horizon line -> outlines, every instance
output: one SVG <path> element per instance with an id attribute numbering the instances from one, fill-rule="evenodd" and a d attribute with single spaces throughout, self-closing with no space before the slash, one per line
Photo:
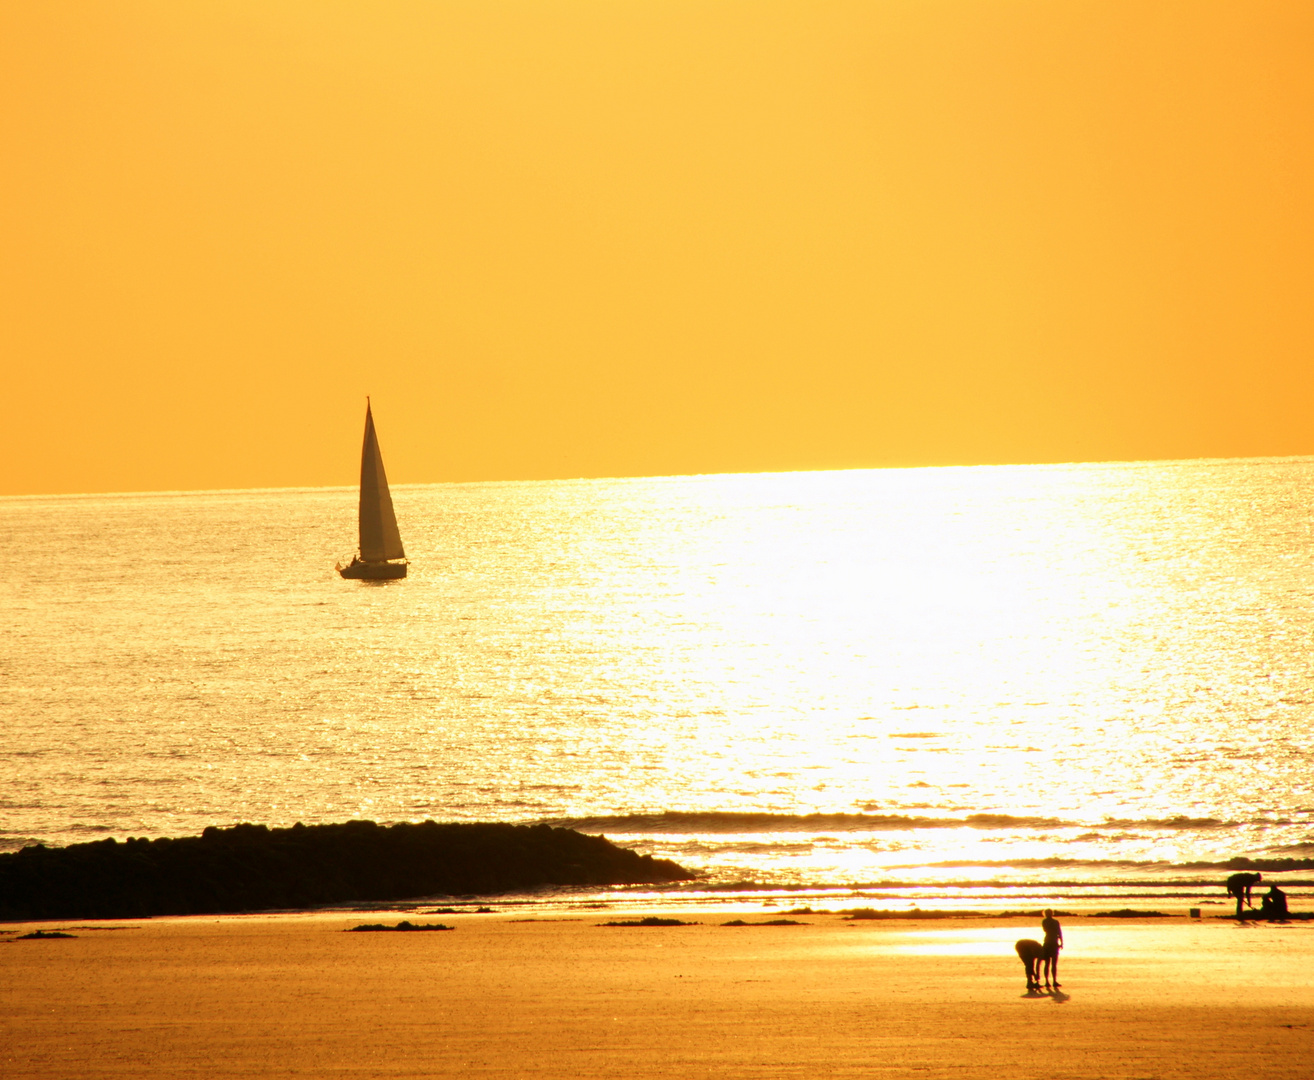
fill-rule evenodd
<path id="1" fill-rule="evenodd" d="M 1173 458 L 1155 459 L 1106 459 L 1090 461 L 1014 462 L 987 462 L 947 464 L 859 466 L 855 467 L 688 473 L 577 476 L 536 478 L 390 482 L 389 489 L 499 485 L 579 483 L 633 480 L 682 480 L 737 476 L 791 475 L 841 473 L 984 469 L 1043 469 L 1082 466 L 1135 466 L 1278 462 L 1314 461 L 1314 453 L 1266 456 Z M 357 490 L 357 483 L 312 485 L 306 484 L 220 488 L 174 488 L 62 492 L 36 492 L 0 494 L 0 500 L 74 499 L 112 497 L 148 497 L 194 495 L 215 495 L 278 492 Z"/>

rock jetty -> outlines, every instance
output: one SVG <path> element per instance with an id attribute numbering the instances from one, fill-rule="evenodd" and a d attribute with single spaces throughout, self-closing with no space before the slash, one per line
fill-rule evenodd
<path id="1" fill-rule="evenodd" d="M 0 921 L 118 918 L 296 909 L 358 901 L 387 901 L 444 895 L 482 895 L 528 890 L 543 886 L 661 883 L 691 879 L 693 875 L 675 863 L 620 848 L 602 837 L 544 825 L 422 823 L 382 826 L 368 820 L 274 829 L 253 824 L 206 828 L 200 837 L 106 840 L 57 848 L 34 846 L 0 856 Z"/>

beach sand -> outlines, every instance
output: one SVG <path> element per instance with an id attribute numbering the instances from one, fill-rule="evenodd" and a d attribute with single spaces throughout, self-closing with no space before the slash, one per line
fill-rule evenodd
<path id="1" fill-rule="evenodd" d="M 528 923 L 510 915 L 371 913 L 208 917 L 40 926 L 78 934 L 74 940 L 10 940 L 31 927 L 0 926 L 0 1074 L 7 1078 L 188 1077 L 920 1077 L 986 1078 L 1211 1077 L 1307 1078 L 1314 1074 L 1314 924 L 1233 926 L 1220 921 L 1066 919 L 1062 997 L 1027 997 L 1012 942 L 1040 934 L 1033 920 L 850 922 L 833 915 L 793 916 L 809 925 L 722 927 L 735 914 L 682 913 L 700 926 L 616 929 L 598 925 L 617 915 L 594 912 L 544 915 Z M 454 925 L 452 933 L 341 933 L 347 926 L 400 919 Z M 737 916 L 753 922 L 779 916 L 758 911 Z"/>

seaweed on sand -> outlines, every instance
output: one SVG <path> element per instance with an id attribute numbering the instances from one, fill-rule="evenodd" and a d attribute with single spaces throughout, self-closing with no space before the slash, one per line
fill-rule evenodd
<path id="1" fill-rule="evenodd" d="M 633 920 L 621 920 L 604 923 L 599 925 L 611 927 L 655 927 L 699 925 L 698 923 L 686 922 L 676 919 L 651 916 Z"/>
<path id="2" fill-rule="evenodd" d="M 343 931 L 346 932 L 396 932 L 433 931 L 451 931 L 454 927 L 438 924 L 416 924 L 403 920 L 395 926 L 389 926 L 382 924 L 361 924 Z"/>
<path id="3" fill-rule="evenodd" d="M 887 910 L 867 908 L 846 909 L 840 913 L 849 921 L 880 920 L 917 920 L 963 918 L 980 918 L 982 913 L 971 911 L 954 911 L 913 909 L 909 910 Z"/>
<path id="4" fill-rule="evenodd" d="M 1102 918 L 1170 918 L 1176 916 L 1158 911 L 1124 908 L 1110 911 L 1095 913 L 1093 917 Z"/>
<path id="5" fill-rule="evenodd" d="M 779 919 L 757 922 L 750 922 L 740 919 L 736 919 L 720 924 L 723 926 L 730 927 L 753 926 L 794 926 L 809 925 L 811 924 L 789 919 Z"/>

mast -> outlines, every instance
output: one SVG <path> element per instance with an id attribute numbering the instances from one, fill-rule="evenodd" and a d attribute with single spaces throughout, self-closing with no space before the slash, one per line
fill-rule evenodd
<path id="1" fill-rule="evenodd" d="M 361 559 L 366 562 L 377 562 L 405 557 L 376 434 L 368 397 L 367 411 L 362 452 L 359 511 L 359 538 Z"/>

